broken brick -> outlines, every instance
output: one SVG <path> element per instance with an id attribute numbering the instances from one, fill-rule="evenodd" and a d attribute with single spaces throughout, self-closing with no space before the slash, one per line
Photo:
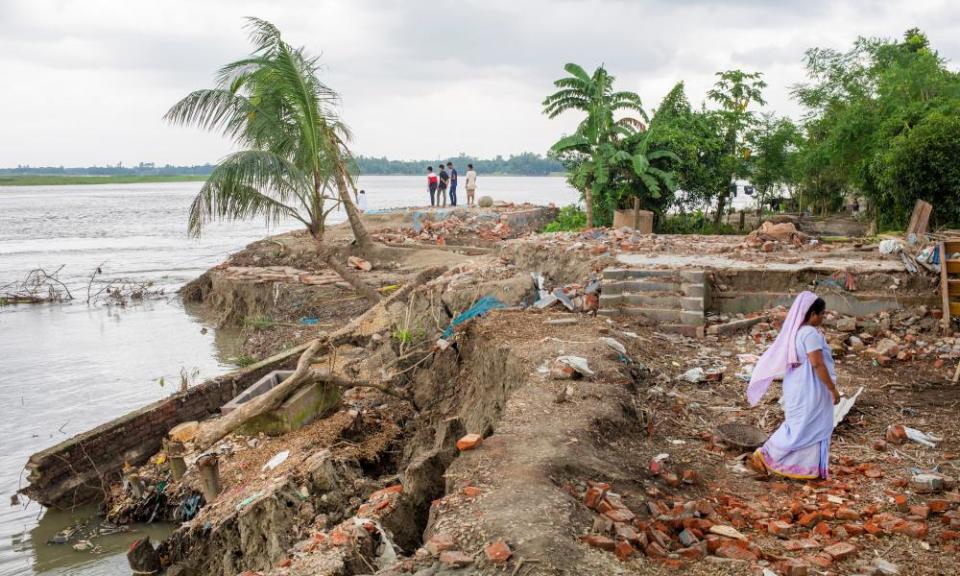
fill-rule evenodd
<path id="1" fill-rule="evenodd" d="M 465 486 L 463 489 L 463 494 L 470 498 L 474 498 L 478 496 L 481 492 L 479 488 L 472 486 Z"/>
<path id="2" fill-rule="evenodd" d="M 663 558 L 667 556 L 667 550 L 659 544 L 655 542 L 650 542 L 645 548 L 645 554 L 650 557 L 655 558 Z"/>
<path id="3" fill-rule="evenodd" d="M 767 527 L 767 531 L 771 534 L 782 537 L 786 537 L 793 529 L 793 525 L 789 522 L 781 520 L 776 520 L 768 523 Z"/>
<path id="4" fill-rule="evenodd" d="M 681 482 L 680 478 L 674 473 L 670 472 L 666 472 L 661 475 L 663 479 L 670 487 L 679 487 Z"/>
<path id="5" fill-rule="evenodd" d="M 512 552 L 509 546 L 502 540 L 498 540 L 487 545 L 484 550 L 487 559 L 496 564 L 503 564 L 512 556 Z"/>
<path id="6" fill-rule="evenodd" d="M 952 530 L 943 530 L 941 534 L 941 539 L 944 541 L 953 541 L 960 540 L 960 532 Z"/>
<path id="7" fill-rule="evenodd" d="M 835 515 L 837 520 L 851 520 L 855 521 L 860 519 L 860 513 L 846 506 L 842 506 L 838 508 Z"/>
<path id="8" fill-rule="evenodd" d="M 621 541 L 617 543 L 615 550 L 615 554 L 620 561 L 625 561 L 634 554 L 635 550 L 631 544 L 625 540 L 621 540 Z"/>
<path id="9" fill-rule="evenodd" d="M 439 559 L 441 563 L 447 566 L 458 568 L 467 566 L 473 563 L 473 558 L 457 550 L 449 550 L 441 553 Z"/>
<path id="10" fill-rule="evenodd" d="M 449 534 L 435 534 L 424 544 L 424 548 L 433 556 L 438 556 L 441 552 L 455 548 L 456 545 L 454 539 Z"/>
<path id="11" fill-rule="evenodd" d="M 776 564 L 777 570 L 784 576 L 808 576 L 809 570 L 809 563 L 799 559 L 792 558 L 788 558 Z"/>
<path id="12" fill-rule="evenodd" d="M 858 550 L 856 546 L 848 542 L 839 542 L 824 548 L 823 552 L 829 555 L 834 561 L 841 561 L 856 554 Z"/>
<path id="13" fill-rule="evenodd" d="M 821 522 L 816 525 L 812 531 L 813 533 L 821 536 L 828 537 L 833 533 L 829 525 L 825 522 Z"/>
<path id="14" fill-rule="evenodd" d="M 478 434 L 467 434 L 459 439 L 456 444 L 457 449 L 461 451 L 465 451 L 474 449 L 482 443 L 482 436 Z"/>
<path id="15" fill-rule="evenodd" d="M 596 509 L 605 494 L 605 490 L 598 487 L 589 487 L 586 492 L 584 498 L 584 504 L 589 508 Z"/>
<path id="16" fill-rule="evenodd" d="M 616 547 L 616 543 L 613 539 L 603 536 L 595 535 L 580 536 L 580 540 L 589 546 L 603 550 L 610 551 L 614 551 Z"/>
<path id="17" fill-rule="evenodd" d="M 700 479 L 699 473 L 695 470 L 691 469 L 685 469 L 682 474 L 682 482 L 686 484 L 691 484 L 691 485 L 699 483 Z"/>
<path id="18" fill-rule="evenodd" d="M 820 512 L 810 512 L 800 516 L 798 523 L 802 526 L 809 528 L 813 526 L 822 520 L 823 516 Z"/>
<path id="19" fill-rule="evenodd" d="M 950 502 L 946 500 L 940 499 L 928 501 L 927 505 L 931 513 L 940 514 L 944 512 L 949 508 Z"/>
<path id="20" fill-rule="evenodd" d="M 615 508 L 604 512 L 603 515 L 615 522 L 623 522 L 627 523 L 632 521 L 636 516 L 628 509 L 624 508 Z"/>
<path id="21" fill-rule="evenodd" d="M 909 511 L 910 515 L 915 516 L 920 518 L 918 519 L 925 519 L 929 516 L 930 510 L 929 506 L 923 505 L 915 505 L 909 507 Z"/>
<path id="22" fill-rule="evenodd" d="M 907 439 L 907 435 L 904 426 L 900 425 L 889 425 L 885 434 L 885 441 L 895 444 L 903 444 Z"/>
<path id="23" fill-rule="evenodd" d="M 894 532 L 914 538 L 921 539 L 925 538 L 928 534 L 928 528 L 926 522 L 904 522 L 893 529 Z"/>

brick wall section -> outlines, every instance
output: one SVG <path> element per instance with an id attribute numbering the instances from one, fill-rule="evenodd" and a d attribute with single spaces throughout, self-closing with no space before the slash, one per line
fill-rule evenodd
<path id="1" fill-rule="evenodd" d="M 48 507 L 68 508 L 102 498 L 105 486 L 117 479 L 125 460 L 134 465 L 140 465 L 160 449 L 162 440 L 170 429 L 182 422 L 202 419 L 216 413 L 221 406 L 270 371 L 293 366 L 306 345 L 302 345 L 236 371 L 212 379 L 120 417 L 35 454 L 30 457 L 27 464 L 29 485 L 20 492 Z"/>

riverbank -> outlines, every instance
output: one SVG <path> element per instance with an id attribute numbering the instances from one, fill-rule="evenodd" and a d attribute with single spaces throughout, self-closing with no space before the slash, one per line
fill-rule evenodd
<path id="1" fill-rule="evenodd" d="M 510 234 L 507 227 L 456 216 L 415 219 L 411 210 L 395 221 L 368 214 L 367 225 L 393 257 L 357 266 L 357 274 L 385 296 L 383 305 L 348 307 L 350 290 L 310 257 L 309 242 L 294 233 L 255 243 L 187 288 L 186 295 L 201 302 L 226 325 L 267 317 L 289 321 L 252 328 L 264 346 L 328 341 L 309 361 L 321 387 L 339 399 L 315 420 L 287 434 L 236 433 L 201 449 L 193 432 L 177 433 L 187 444 L 186 475 L 170 485 L 169 453 L 162 452 L 136 471 L 147 486 L 168 485 L 166 509 L 173 515 L 183 502 L 205 502 L 158 550 L 182 574 L 235 574 L 246 570 L 275 575 L 373 573 L 487 574 L 504 566 L 516 573 L 660 573 L 682 567 L 693 573 L 754 573 L 763 566 L 784 574 L 874 569 L 875 557 L 923 573 L 943 573 L 957 562 L 955 536 L 960 496 L 951 483 L 924 493 L 910 468 L 937 469 L 955 483 L 960 441 L 951 410 L 960 393 L 949 381 L 960 340 L 939 336 L 926 277 L 909 274 L 900 262 L 859 246 L 735 237 L 647 236 L 612 230 L 550 235 Z M 742 466 L 743 445 L 719 432 L 732 421 L 770 433 L 783 417 L 774 400 L 753 411 L 743 401 L 742 374 L 775 337 L 789 294 L 813 282 L 832 308 L 825 326 L 844 391 L 862 390 L 834 437 L 833 479 L 816 483 L 757 481 Z M 111 509 L 117 517 L 136 518 L 143 502 L 118 483 L 111 486 Z M 221 485 L 213 498 L 195 461 L 201 450 L 217 455 Z M 902 441 L 896 425 L 919 428 L 940 438 L 932 448 Z M 497 298 L 507 309 L 462 322 L 482 296 Z M 551 306 L 530 306 L 543 298 L 530 274 L 542 279 Z M 350 235 L 337 228 L 329 241 L 347 241 Z M 423 278 L 421 272 L 438 267 L 445 272 Z"/>

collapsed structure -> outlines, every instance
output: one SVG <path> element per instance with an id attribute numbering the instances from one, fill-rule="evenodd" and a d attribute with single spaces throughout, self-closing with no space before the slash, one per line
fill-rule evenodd
<path id="1" fill-rule="evenodd" d="M 315 261 L 309 240 L 292 233 L 255 243 L 183 290 L 185 296 L 202 302 L 224 326 L 269 317 L 247 340 L 247 350 L 267 359 L 179 394 L 31 457 L 29 495 L 47 505 L 64 506 L 92 498 L 105 498 L 108 519 L 119 523 L 164 519 L 180 525 L 158 548 L 139 542 L 130 558 L 140 569 L 162 566 L 177 574 L 596 574 L 656 572 L 683 567 L 700 573 L 771 571 L 795 576 L 829 571 L 946 573 L 955 569 L 960 528 L 955 411 L 960 391 L 950 380 L 960 341 L 940 330 L 938 278 L 856 238 L 833 242 L 777 223 L 745 237 L 643 235 L 627 228 L 536 235 L 553 211 L 544 208 L 502 206 L 482 211 L 400 211 L 366 216 L 367 225 L 380 241 L 399 250 L 389 262 L 352 262 L 365 281 L 384 296 L 373 307 Z M 858 394 L 837 426 L 832 479 L 806 483 L 757 481 L 741 464 L 754 439 L 730 430 L 772 431 L 783 417 L 775 400 L 749 410 L 742 394 L 752 364 L 772 340 L 794 293 L 812 288 L 828 302 L 827 336 L 837 361 L 840 387 Z M 305 381 L 222 439 L 211 433 L 237 410 L 286 382 L 295 368 Z"/>

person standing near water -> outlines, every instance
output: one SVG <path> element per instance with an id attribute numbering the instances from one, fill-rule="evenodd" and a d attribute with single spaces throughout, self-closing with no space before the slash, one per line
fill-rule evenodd
<path id="1" fill-rule="evenodd" d="M 450 182 L 449 185 L 449 193 L 451 206 L 457 206 L 457 199 L 456 192 L 458 181 L 458 174 L 452 162 L 448 161 L 447 166 L 449 173 Z"/>
<path id="2" fill-rule="evenodd" d="M 833 430 L 833 406 L 839 403 L 841 396 L 836 386 L 836 375 L 830 347 L 819 329 L 824 317 L 825 302 L 812 292 L 804 291 L 794 301 L 781 330 L 773 344 L 761 357 L 753 371 L 746 397 L 752 406 L 757 405 L 775 377 L 782 377 L 784 422 L 752 456 L 748 461 L 751 468 L 763 474 L 771 473 L 788 478 L 804 480 L 828 478 L 829 449 Z"/>
<path id="3" fill-rule="evenodd" d="M 368 204 L 366 195 L 365 190 L 361 189 L 358 194 L 358 206 L 359 210 L 363 213 L 368 211 Z"/>
<path id="4" fill-rule="evenodd" d="M 438 192 L 439 196 L 437 204 L 440 206 L 446 207 L 447 201 L 447 197 L 446 195 L 449 182 L 449 175 L 445 170 L 443 165 L 441 162 L 440 167 Z"/>
<path id="5" fill-rule="evenodd" d="M 435 207 L 435 197 L 438 187 L 438 179 L 437 175 L 433 171 L 432 166 L 428 166 L 427 171 L 428 172 L 427 177 L 428 187 L 430 198 L 430 205 Z"/>
<path id="6" fill-rule="evenodd" d="M 465 186 L 467 194 L 467 207 L 474 205 L 475 201 L 476 183 L 477 175 L 472 164 L 467 165 L 468 170 L 466 174 L 466 181 Z"/>

